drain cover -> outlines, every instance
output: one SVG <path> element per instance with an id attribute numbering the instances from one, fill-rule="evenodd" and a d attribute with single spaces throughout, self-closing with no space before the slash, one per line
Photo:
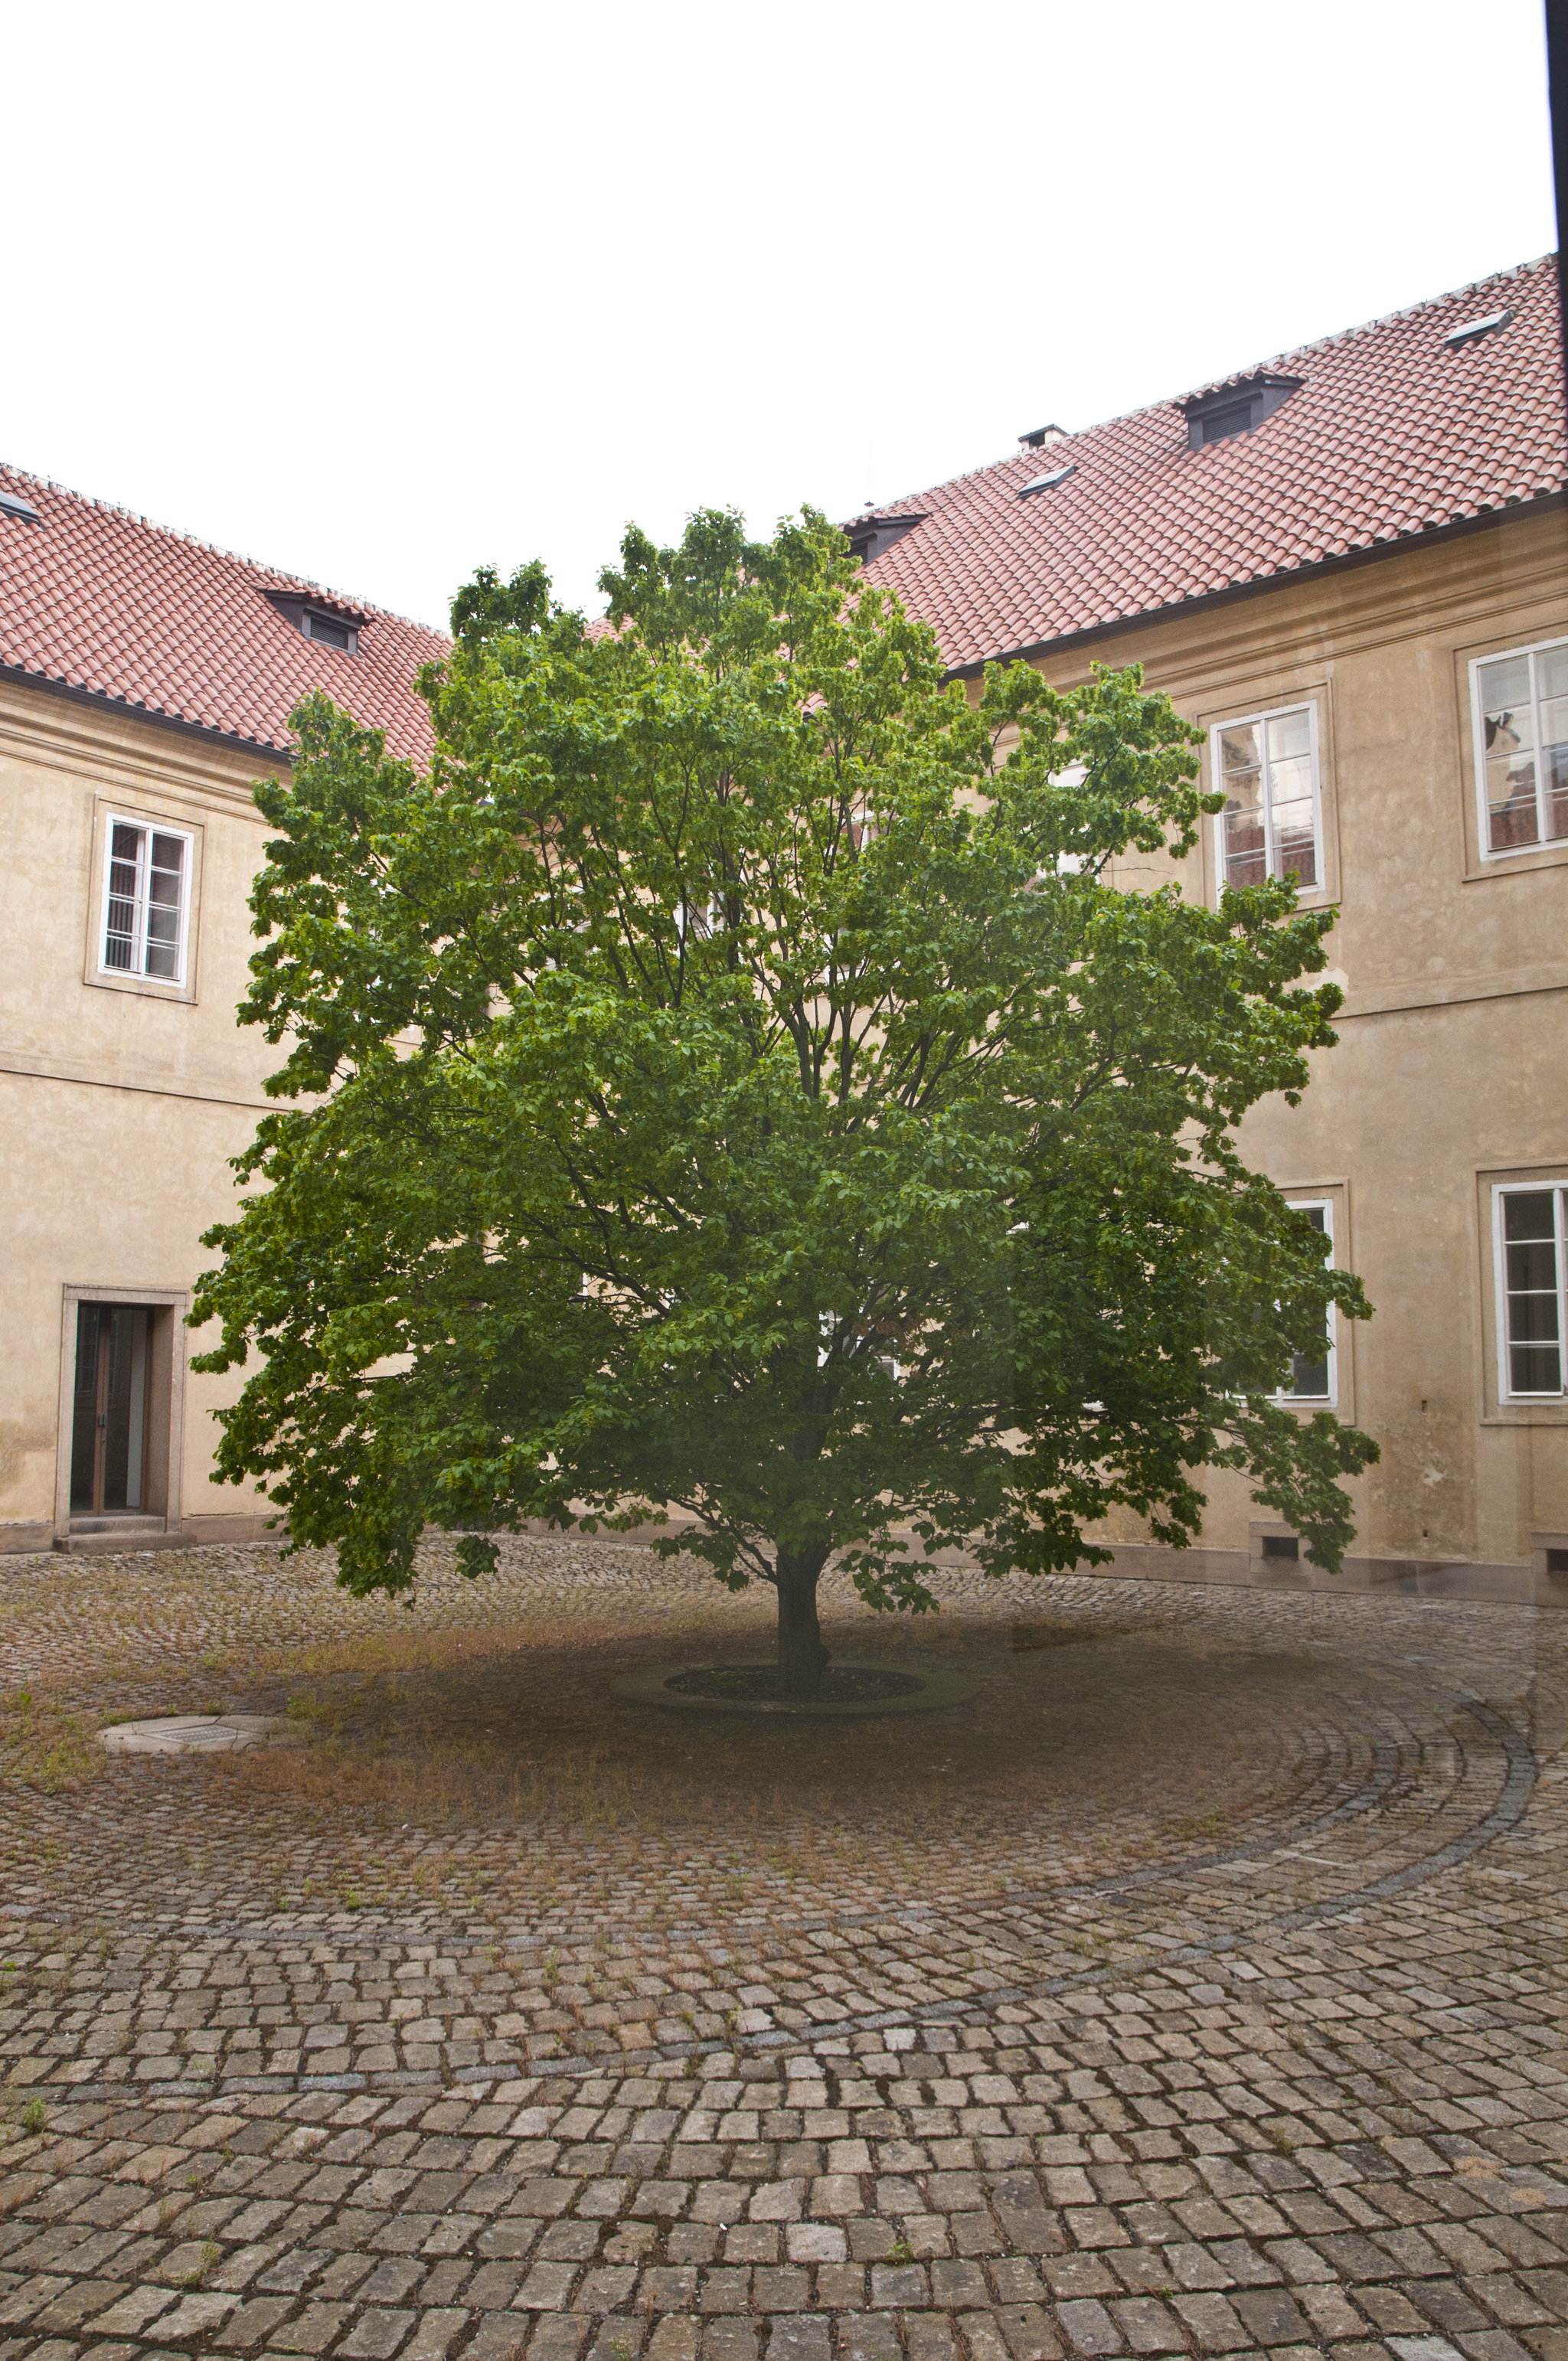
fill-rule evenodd
<path id="1" fill-rule="evenodd" d="M 113 1726 L 99 1732 L 100 1741 L 110 1754 L 157 1754 L 226 1752 L 266 1744 L 284 1727 L 283 1718 L 238 1713 L 228 1715 L 174 1716 L 132 1721 Z"/>

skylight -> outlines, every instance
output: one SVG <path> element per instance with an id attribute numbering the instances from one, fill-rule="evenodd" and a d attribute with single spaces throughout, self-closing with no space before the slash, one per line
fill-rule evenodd
<path id="1" fill-rule="evenodd" d="M 1513 314 L 1509 309 L 1504 309 L 1491 314 L 1464 323 L 1448 333 L 1442 340 L 1447 348 L 1456 349 L 1487 334 L 1499 333 L 1509 324 Z"/>
<path id="2" fill-rule="evenodd" d="M 37 507 L 18 493 L 4 486 L 0 486 L 0 511 L 32 522 L 38 522 L 39 514 Z"/>
<path id="3" fill-rule="evenodd" d="M 1020 489 L 1019 497 L 1025 497 L 1061 484 L 1076 471 L 1076 463 L 1070 463 L 1053 471 L 1042 475 L 1026 483 Z"/>

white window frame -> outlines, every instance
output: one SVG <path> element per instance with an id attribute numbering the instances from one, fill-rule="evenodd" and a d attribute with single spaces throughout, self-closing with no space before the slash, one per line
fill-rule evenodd
<path id="1" fill-rule="evenodd" d="M 111 808 L 104 812 L 103 860 L 97 935 L 97 970 L 101 976 L 172 991 L 185 989 L 187 975 L 189 938 L 195 871 L 195 837 L 193 831 L 170 823 Z M 144 882 L 154 835 L 178 840 L 182 844 L 180 913 L 175 973 L 167 977 L 149 972 L 146 966 L 148 897 Z M 115 827 L 134 828 L 143 841 L 137 856 L 137 917 L 132 965 L 124 968 L 111 963 L 108 959 L 111 886 Z"/>
<path id="2" fill-rule="evenodd" d="M 1326 1308 L 1326 1393 L 1307 1395 L 1286 1388 L 1275 1395 L 1273 1400 L 1285 1406 L 1337 1410 L 1339 1402 L 1337 1356 L 1337 1306 L 1331 1301 Z M 1323 1217 L 1323 1232 L 1329 1246 L 1324 1266 L 1336 1268 L 1334 1228 L 1334 1206 L 1332 1197 L 1288 1197 L 1287 1202 L 1294 1212 L 1321 1212 Z"/>
<path id="3" fill-rule="evenodd" d="M 1546 789 L 1542 754 L 1536 657 L 1568 646 L 1568 638 L 1560 637 L 1511 648 L 1494 650 L 1469 661 L 1469 675 L 1477 808 L 1478 851 L 1482 861 L 1507 861 L 1568 846 L 1568 840 L 1547 835 Z M 1487 785 L 1485 710 L 1478 676 L 1482 667 L 1523 657 L 1529 661 L 1537 822 L 1537 838 L 1533 843 L 1492 849 L 1490 845 L 1490 808 Z"/>
<path id="4" fill-rule="evenodd" d="M 1497 1396 L 1500 1406 L 1557 1404 L 1568 1400 L 1568 1175 L 1545 1176 L 1492 1185 L 1495 1324 L 1497 1367 Z M 1503 1205 L 1509 1195 L 1552 1193 L 1553 1197 L 1558 1310 L 1559 1388 L 1552 1392 L 1515 1390 L 1512 1382 L 1511 1340 Z"/>
<path id="5" fill-rule="evenodd" d="M 1212 790 L 1223 793 L 1224 777 L 1221 743 L 1223 731 L 1264 724 L 1305 711 L 1308 715 L 1315 883 L 1297 887 L 1301 897 L 1327 893 L 1322 812 L 1320 719 L 1317 698 L 1306 697 L 1278 707 L 1225 718 L 1210 725 L 1210 769 Z M 1266 875 L 1277 877 L 1272 800 L 1266 761 L 1262 784 L 1262 810 L 1265 839 Z M 1223 809 L 1213 817 L 1218 888 L 1222 892 L 1227 881 L 1225 815 Z"/>

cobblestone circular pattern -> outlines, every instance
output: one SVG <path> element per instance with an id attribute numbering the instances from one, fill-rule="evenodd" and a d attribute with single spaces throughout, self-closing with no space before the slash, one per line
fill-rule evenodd
<path id="1" fill-rule="evenodd" d="M 344 1598 L 321 1559 L 208 1550 L 184 1559 L 0 1565 L 0 2361 L 156 2361 L 171 2355 L 359 2361 L 1051 2361 L 1076 2355 L 1271 2356 L 1274 2361 L 1568 2361 L 1566 1617 L 1455 1603 L 1184 1589 L 1074 1577 L 992 1587 L 953 1574 L 935 1633 L 877 1623 L 830 1586 L 831 1642 L 975 1681 L 973 1709 L 910 1722 L 771 1723 L 772 1782 L 755 1773 L 762 1734 L 605 1699 L 604 1664 L 756 1649 L 762 1609 L 630 1549 L 509 1542 L 496 1574 L 471 1587 L 433 1549 L 414 1615 Z M 226 1715 L 293 1713 L 322 1742 L 214 1758 L 106 1757 L 94 1734 L 110 1714 L 205 1716 L 220 1690 Z M 685 1750 L 700 1755 L 702 1795 L 682 1800 Z"/>

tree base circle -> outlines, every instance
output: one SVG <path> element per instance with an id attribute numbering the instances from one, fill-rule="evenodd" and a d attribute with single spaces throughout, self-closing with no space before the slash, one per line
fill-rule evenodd
<path id="1" fill-rule="evenodd" d="M 975 1681 L 958 1673 L 934 1669 L 916 1674 L 895 1667 L 835 1661 L 829 1667 L 820 1693 L 809 1700 L 781 1698 L 768 1691 L 776 1675 L 773 1664 L 668 1665 L 620 1675 L 610 1681 L 612 1694 L 632 1702 L 700 1713 L 820 1719 L 833 1719 L 927 1711 L 965 1702 L 974 1694 Z"/>

